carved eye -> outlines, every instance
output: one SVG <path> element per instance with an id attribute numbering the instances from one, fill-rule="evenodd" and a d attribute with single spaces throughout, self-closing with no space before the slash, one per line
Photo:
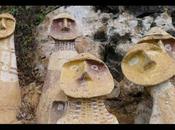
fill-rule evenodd
<path id="1" fill-rule="evenodd" d="M 98 66 L 96 65 L 91 65 L 91 69 L 95 70 L 95 71 L 99 70 Z"/>
<path id="2" fill-rule="evenodd" d="M 2 65 L 2 70 L 7 71 L 8 69 L 8 67 L 4 65 L 3 67 Z"/>
<path id="3" fill-rule="evenodd" d="M 165 44 L 165 49 L 168 51 L 172 51 L 172 48 L 170 44 Z"/>
<path id="4" fill-rule="evenodd" d="M 79 66 L 75 65 L 73 65 L 73 67 L 72 65 L 70 69 L 77 72 L 79 71 Z"/>

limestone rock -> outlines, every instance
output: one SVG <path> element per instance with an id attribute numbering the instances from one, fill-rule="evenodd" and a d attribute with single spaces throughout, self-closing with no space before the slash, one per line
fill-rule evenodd
<path id="1" fill-rule="evenodd" d="M 102 59 L 103 61 L 104 59 L 104 55 L 103 57 L 104 53 L 104 48 L 99 42 L 95 42 L 91 39 L 87 37 L 79 37 L 81 38 L 77 38 L 75 41 L 75 47 L 78 53 L 88 53 L 92 54 L 98 58 Z"/>
<path id="2" fill-rule="evenodd" d="M 172 19 L 168 13 L 166 12 L 163 13 L 159 15 L 161 16 L 157 16 L 154 22 L 156 23 L 156 26 L 160 27 L 164 27 L 162 28 L 166 31 L 171 30 L 175 30 L 175 29 L 172 23 Z"/>

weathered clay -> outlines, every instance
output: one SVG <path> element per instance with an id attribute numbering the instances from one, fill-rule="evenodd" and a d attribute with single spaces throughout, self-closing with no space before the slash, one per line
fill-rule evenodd
<path id="1" fill-rule="evenodd" d="M 14 42 L 14 37 L 13 32 L 14 34 L 15 26 L 16 22 L 14 17 L 12 15 L 8 14 L 1 14 L 0 17 L 0 69 L 1 67 L 0 74 L 0 118 L 0 122 L 1 124 L 5 124 L 18 123 L 17 119 L 16 117 L 19 110 L 19 108 L 21 101 L 21 96 L 18 79 L 17 68 L 15 51 Z"/>

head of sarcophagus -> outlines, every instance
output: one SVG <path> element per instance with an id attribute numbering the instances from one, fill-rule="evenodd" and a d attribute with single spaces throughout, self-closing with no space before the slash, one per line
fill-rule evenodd
<path id="1" fill-rule="evenodd" d="M 134 47 L 130 49 L 124 57 L 121 64 L 122 71 L 126 78 L 132 82 L 139 85 L 148 86 L 156 85 L 161 83 L 169 79 L 174 76 L 175 72 L 175 60 L 171 57 L 170 57 L 166 51 L 156 44 L 145 43 L 141 43 L 133 46 Z"/>
<path id="2" fill-rule="evenodd" d="M 146 42 L 149 43 L 157 45 L 163 48 L 164 48 L 164 49 L 171 57 L 175 59 L 175 37 L 174 37 L 162 29 L 163 28 L 158 27 L 154 27 L 150 29 L 145 35 L 138 43 L 138 44 Z"/>
<path id="3" fill-rule="evenodd" d="M 6 38 L 7 37 L 13 34 L 15 29 L 16 21 L 15 19 L 11 14 L 7 13 L 2 13 L 4 14 L 0 14 L 0 39 Z"/>
<path id="4" fill-rule="evenodd" d="M 77 23 L 75 19 L 70 13 L 66 12 L 61 12 L 61 13 L 54 17 L 51 22 L 50 26 L 50 30 L 49 35 L 55 39 L 58 40 L 73 40 L 79 36 L 80 34 L 79 29 Z"/>
<path id="5" fill-rule="evenodd" d="M 71 59 L 63 65 L 61 72 L 60 83 L 60 87 L 66 95 L 67 95 L 74 98 L 90 98 L 99 96 L 103 96 L 108 94 L 111 93 L 114 87 L 114 83 L 113 78 L 108 68 L 103 61 L 88 53 L 82 53 Z"/>

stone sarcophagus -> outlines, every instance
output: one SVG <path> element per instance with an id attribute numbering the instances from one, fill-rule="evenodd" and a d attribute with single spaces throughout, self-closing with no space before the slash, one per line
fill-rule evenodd
<path id="1" fill-rule="evenodd" d="M 16 118 L 19 108 L 21 101 L 21 96 L 18 79 L 17 68 L 15 51 L 14 40 L 14 33 L 16 22 L 15 18 L 11 15 L 7 13 L 3 13 L 5 14 L 0 14 L 0 123 L 6 124 L 17 123 L 17 119 Z"/>

